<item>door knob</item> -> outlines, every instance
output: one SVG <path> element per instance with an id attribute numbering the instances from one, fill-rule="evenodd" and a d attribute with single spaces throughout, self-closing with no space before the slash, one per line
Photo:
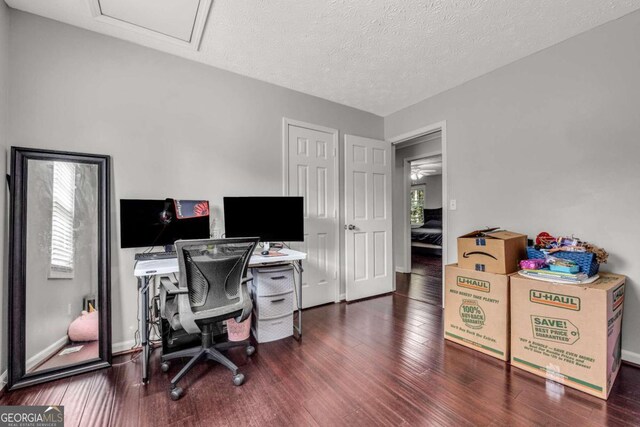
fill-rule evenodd
<path id="1" fill-rule="evenodd" d="M 350 230 L 355 230 L 356 228 L 356 226 L 352 224 L 350 224 L 344 227 L 347 229 Z"/>

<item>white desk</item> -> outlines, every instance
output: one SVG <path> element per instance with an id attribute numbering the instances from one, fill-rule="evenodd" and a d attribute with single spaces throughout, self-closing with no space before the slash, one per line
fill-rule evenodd
<path id="1" fill-rule="evenodd" d="M 143 354 L 142 375 L 143 385 L 149 381 L 148 364 L 150 352 L 149 339 L 149 288 L 152 277 L 173 274 L 179 271 L 177 258 L 156 260 L 137 261 L 134 268 L 134 274 L 138 280 L 139 304 L 139 327 Z M 308 257 L 305 253 L 289 249 L 283 249 L 279 252 L 285 255 L 275 256 L 263 256 L 255 252 L 249 260 L 249 267 L 256 267 L 280 264 L 293 264 L 298 273 L 298 279 L 296 284 L 297 308 L 297 320 L 294 319 L 294 331 L 298 333 L 297 339 L 300 340 L 302 336 L 302 261 Z"/>

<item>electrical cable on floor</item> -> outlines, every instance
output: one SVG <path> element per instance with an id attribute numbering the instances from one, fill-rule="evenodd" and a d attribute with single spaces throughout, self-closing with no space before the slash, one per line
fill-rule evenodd
<path id="1" fill-rule="evenodd" d="M 112 367 L 116 366 L 120 366 L 133 362 L 137 361 L 139 358 L 141 353 L 142 353 L 140 348 L 139 350 L 132 353 L 130 359 L 123 362 L 117 363 L 112 363 L 111 365 Z"/>

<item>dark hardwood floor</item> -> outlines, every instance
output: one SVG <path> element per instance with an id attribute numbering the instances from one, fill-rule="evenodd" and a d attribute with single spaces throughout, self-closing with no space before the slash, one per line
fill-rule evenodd
<path id="1" fill-rule="evenodd" d="M 140 385 L 140 366 L 128 356 L 115 357 L 115 367 L 0 395 L 0 405 L 35 404 L 65 405 L 66 426 L 120 426 L 305 425 L 348 426 L 403 425 L 638 425 L 640 421 L 640 370 L 624 364 L 608 402 L 529 374 L 490 357 L 444 340 L 442 334 L 442 312 L 440 308 L 395 294 L 352 304 L 333 304 L 304 311 L 304 339 L 299 343 L 291 338 L 259 346 L 255 355 L 248 360 L 241 351 L 231 354 L 248 378 L 240 388 L 232 385 L 230 372 L 215 363 L 198 365 L 186 378 L 184 398 L 174 403 L 168 396 L 169 375 L 177 373 L 180 363 L 173 364 L 168 376 L 160 371 L 157 350 L 154 355 L 151 383 L 145 386 Z"/>
<path id="2" fill-rule="evenodd" d="M 402 274 L 400 273 L 396 275 L 396 293 L 421 301 L 438 306 L 442 306 L 442 258 L 438 256 L 420 254 L 412 251 L 412 270 L 411 274 Z"/>

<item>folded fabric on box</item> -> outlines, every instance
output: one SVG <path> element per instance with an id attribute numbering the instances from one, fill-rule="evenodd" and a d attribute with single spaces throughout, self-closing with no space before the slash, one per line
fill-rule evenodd
<path id="1" fill-rule="evenodd" d="M 548 282 L 568 284 L 586 284 L 591 283 L 598 279 L 600 275 L 595 275 L 590 277 L 583 273 L 579 273 L 575 274 L 558 272 L 551 271 L 547 269 L 541 269 L 539 270 L 522 270 L 517 272 L 522 276 L 537 280 Z"/>

